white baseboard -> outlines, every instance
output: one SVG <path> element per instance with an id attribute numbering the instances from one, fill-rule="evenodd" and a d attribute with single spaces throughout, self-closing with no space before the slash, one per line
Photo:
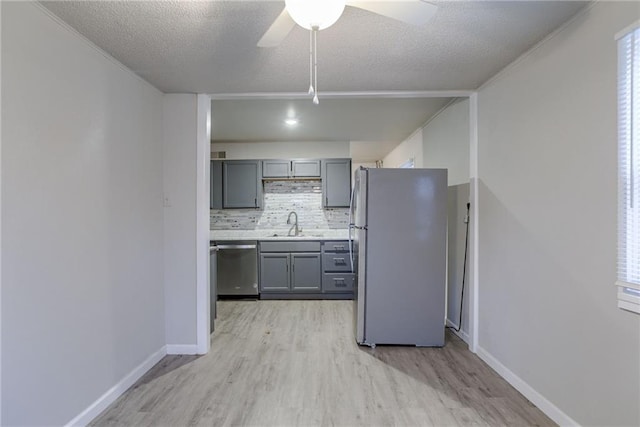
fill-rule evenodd
<path id="1" fill-rule="evenodd" d="M 68 423 L 64 427 L 81 426 L 85 426 L 88 424 L 119 397 L 130 387 L 157 363 L 167 354 L 165 345 L 163 347 L 151 355 L 144 361 L 123 378 L 115 385 L 100 397 L 87 408 Z"/>
<path id="2" fill-rule="evenodd" d="M 456 331 L 455 329 L 450 329 L 453 333 L 459 337 L 468 345 L 470 345 L 470 338 L 467 332 L 461 329 L 460 331 Z M 446 319 L 446 326 L 450 327 L 451 328 L 458 328 L 458 325 L 457 325 L 453 323 L 448 319 Z"/>
<path id="3" fill-rule="evenodd" d="M 550 418 L 555 422 L 561 426 L 581 426 L 578 423 L 548 400 L 542 395 L 522 379 L 510 370 L 484 349 L 479 346 L 476 354 L 509 383 Z"/>
<path id="4" fill-rule="evenodd" d="M 199 354 L 198 350 L 198 346 L 195 344 L 191 345 L 187 344 L 168 344 L 166 347 L 167 354 L 172 355 L 194 355 Z"/>

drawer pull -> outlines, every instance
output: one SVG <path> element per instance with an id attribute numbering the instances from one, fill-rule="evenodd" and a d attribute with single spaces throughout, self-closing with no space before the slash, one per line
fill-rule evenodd
<path id="1" fill-rule="evenodd" d="M 347 286 L 345 282 L 344 278 L 334 278 L 334 286 L 339 287 L 345 287 Z"/>
<path id="2" fill-rule="evenodd" d="M 343 245 L 334 245 L 334 250 L 344 250 L 345 248 L 345 246 Z"/>
<path id="3" fill-rule="evenodd" d="M 346 265 L 346 263 L 345 258 L 333 258 L 335 266 L 336 265 Z"/>

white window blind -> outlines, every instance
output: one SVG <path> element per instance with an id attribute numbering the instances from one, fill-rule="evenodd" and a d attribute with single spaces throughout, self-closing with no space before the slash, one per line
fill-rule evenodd
<path id="1" fill-rule="evenodd" d="M 625 30 L 618 39 L 618 147 L 619 151 L 618 230 L 618 273 L 617 277 L 618 295 L 618 307 L 640 314 L 640 27 L 638 23 L 631 29 Z"/>

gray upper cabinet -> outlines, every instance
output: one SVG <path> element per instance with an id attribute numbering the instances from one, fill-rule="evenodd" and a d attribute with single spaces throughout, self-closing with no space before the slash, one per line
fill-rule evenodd
<path id="1" fill-rule="evenodd" d="M 300 159 L 296 160 L 262 160 L 262 168 L 263 166 L 262 175 L 263 178 L 285 178 L 308 177 L 320 177 L 321 175 L 320 160 L 309 160 Z"/>
<path id="2" fill-rule="evenodd" d="M 351 185 L 351 159 L 328 159 L 322 161 L 322 177 L 323 207 L 349 207 L 350 203 Z"/>
<path id="3" fill-rule="evenodd" d="M 307 159 L 231 160 L 211 160 L 211 186 L 210 209 L 237 208 L 263 208 L 263 192 L 262 179 L 275 178 L 322 178 L 323 207 L 327 208 L 342 207 L 348 207 L 350 202 L 351 184 L 351 159 L 335 159 L 311 160 Z"/>
<path id="4" fill-rule="evenodd" d="M 292 177 L 320 177 L 321 175 L 320 160 L 292 160 Z"/>
<path id="5" fill-rule="evenodd" d="M 222 160 L 211 160 L 210 191 L 210 209 L 222 209 L 222 194 L 223 190 L 222 181 Z"/>
<path id="6" fill-rule="evenodd" d="M 263 178 L 288 178 L 290 174 L 290 168 L 291 168 L 289 160 L 263 160 L 262 163 L 263 168 L 262 173 Z"/>
<path id="7" fill-rule="evenodd" d="M 257 160 L 238 160 L 234 161 L 222 161 L 222 179 L 223 193 L 222 208 L 262 208 L 261 166 L 261 162 Z"/>

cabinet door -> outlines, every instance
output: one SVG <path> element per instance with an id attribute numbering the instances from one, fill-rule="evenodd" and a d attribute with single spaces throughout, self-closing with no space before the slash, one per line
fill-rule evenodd
<path id="1" fill-rule="evenodd" d="M 211 163 L 210 191 L 210 209 L 222 209 L 222 195 L 223 191 L 222 178 L 222 161 L 218 160 L 212 160 Z"/>
<path id="2" fill-rule="evenodd" d="M 264 292 L 288 292 L 290 289 L 290 276 L 289 272 L 290 260 L 290 255 L 286 253 L 264 253 L 260 255 L 260 289 Z"/>
<path id="3" fill-rule="evenodd" d="M 261 194 L 259 182 L 260 161 L 225 161 L 223 164 L 223 208 L 257 208 L 261 207 Z"/>
<path id="4" fill-rule="evenodd" d="M 335 160 L 323 160 L 323 175 L 322 179 L 323 195 L 323 207 L 349 207 L 350 202 L 351 184 L 351 159 L 337 159 Z"/>
<path id="5" fill-rule="evenodd" d="M 292 253 L 291 256 L 292 263 L 291 282 L 291 287 L 292 291 L 310 291 L 319 292 L 321 289 L 321 265 L 320 254 L 316 253 Z"/>
<path id="6" fill-rule="evenodd" d="M 292 160 L 292 177 L 320 177 L 321 173 L 320 162 L 319 160 Z"/>
<path id="7" fill-rule="evenodd" d="M 289 177 L 290 171 L 290 166 L 291 162 L 288 160 L 264 160 L 262 163 L 263 170 L 261 175 L 265 178 L 285 178 Z"/>

